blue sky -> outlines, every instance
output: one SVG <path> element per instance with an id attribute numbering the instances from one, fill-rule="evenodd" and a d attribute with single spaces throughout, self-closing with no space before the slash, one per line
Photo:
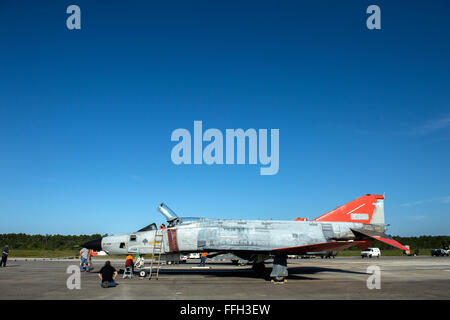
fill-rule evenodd
<path id="1" fill-rule="evenodd" d="M 262 219 L 313 218 L 366 193 L 386 194 L 385 211 L 390 233 L 395 235 L 450 234 L 450 4 L 446 1 L 284 1 L 127 1 L 6 1 L 0 3 L 0 197 L 1 233 L 15 232 L 60 234 L 121 233 L 134 231 L 152 222 L 164 222 L 156 207 L 163 200 L 181 216 Z M 202 120 L 204 128 L 244 128 L 278 128 L 280 132 L 280 170 L 275 176 L 260 176 L 259 165 L 173 165 L 170 155 L 175 143 L 170 141 L 171 132 L 179 127 L 193 131 L 193 120 Z M 65 9 L 73 3 L 81 7 L 81 30 L 67 30 Z M 366 8 L 372 4 L 380 5 L 382 30 L 366 29 Z"/>

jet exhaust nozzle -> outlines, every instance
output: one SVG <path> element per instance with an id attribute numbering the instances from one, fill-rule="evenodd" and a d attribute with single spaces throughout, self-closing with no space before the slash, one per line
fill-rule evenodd
<path id="1" fill-rule="evenodd" d="M 102 249 L 102 238 L 99 238 L 92 240 L 85 243 L 81 245 L 81 247 L 94 250 L 95 251 L 101 251 Z"/>

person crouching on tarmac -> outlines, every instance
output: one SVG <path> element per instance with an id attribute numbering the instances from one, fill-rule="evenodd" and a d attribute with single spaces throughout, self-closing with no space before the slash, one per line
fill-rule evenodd
<path id="1" fill-rule="evenodd" d="M 101 287 L 105 288 L 112 287 L 116 287 L 117 283 L 116 284 L 115 280 L 118 274 L 115 268 L 111 266 L 110 261 L 106 261 L 104 266 L 102 267 L 98 273 L 98 275 L 101 281 Z"/>

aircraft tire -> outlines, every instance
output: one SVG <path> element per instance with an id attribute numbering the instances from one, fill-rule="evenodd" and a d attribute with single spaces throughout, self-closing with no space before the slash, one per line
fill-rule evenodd
<path id="1" fill-rule="evenodd" d="M 275 276 L 277 277 L 273 277 L 273 280 L 276 282 L 284 282 L 285 278 L 286 277 L 279 276 Z"/>
<path id="2" fill-rule="evenodd" d="M 287 281 L 286 277 L 284 276 L 274 276 L 270 277 L 271 284 L 272 283 L 286 283 Z"/>
<path id="3" fill-rule="evenodd" d="M 147 272 L 144 270 L 143 270 L 139 272 L 139 276 L 142 278 L 145 278 L 147 276 Z"/>

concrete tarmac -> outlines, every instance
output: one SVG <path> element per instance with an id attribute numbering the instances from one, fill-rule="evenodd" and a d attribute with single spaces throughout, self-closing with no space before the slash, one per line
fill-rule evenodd
<path id="1" fill-rule="evenodd" d="M 230 300 L 253 299 L 261 300 L 268 299 L 274 300 L 367 299 L 450 299 L 450 257 L 398 257 L 367 259 L 352 257 L 338 257 L 334 259 L 297 259 L 289 260 L 289 275 L 287 283 L 281 284 L 270 283 L 268 276 L 271 266 L 270 260 L 266 263 L 267 271 L 264 279 L 259 277 L 251 270 L 251 266 L 234 266 L 227 262 L 214 262 L 206 263 L 211 269 L 198 269 L 198 260 L 190 260 L 187 264 L 175 265 L 165 265 L 161 268 L 159 280 L 150 280 L 136 276 L 131 279 L 123 279 L 120 273 L 117 278 L 119 286 L 115 288 L 102 288 L 96 273 L 104 263 L 105 259 L 94 259 L 94 272 L 81 272 L 81 289 L 68 290 L 67 281 L 71 274 L 65 273 L 70 265 L 78 266 L 78 260 L 50 259 L 9 259 L 7 268 L 0 268 L 0 299 L 116 299 L 205 300 L 213 299 Z M 378 266 L 380 270 L 380 289 L 368 289 L 367 280 L 373 274 L 368 272 L 369 266 Z M 123 260 L 111 260 L 116 269 L 123 268 Z"/>

